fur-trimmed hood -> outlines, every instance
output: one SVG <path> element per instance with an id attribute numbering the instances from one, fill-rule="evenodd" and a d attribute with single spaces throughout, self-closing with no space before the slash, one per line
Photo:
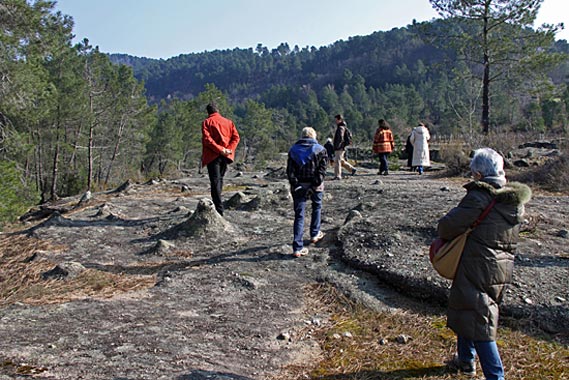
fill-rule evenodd
<path id="1" fill-rule="evenodd" d="M 492 182 L 480 181 L 473 181 L 464 186 L 471 197 L 477 199 L 484 208 L 492 198 L 496 198 L 496 204 L 494 208 L 500 215 L 512 225 L 522 223 L 525 210 L 524 206 L 531 198 L 531 190 L 527 185 L 516 182 L 507 183 L 505 186 L 501 187 Z"/>
<path id="2" fill-rule="evenodd" d="M 496 198 L 497 202 L 518 205 L 523 205 L 529 202 L 532 195 L 532 191 L 527 185 L 517 182 L 511 182 L 502 187 L 496 188 L 490 183 L 479 181 L 474 181 L 463 186 L 469 191 L 478 188 L 484 189 L 491 193 Z"/>

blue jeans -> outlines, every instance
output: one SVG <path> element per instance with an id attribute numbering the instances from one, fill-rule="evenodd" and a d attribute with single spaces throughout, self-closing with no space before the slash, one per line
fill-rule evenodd
<path id="1" fill-rule="evenodd" d="M 389 153 L 379 153 L 380 167 L 379 169 L 380 173 L 388 172 L 388 159 Z"/>
<path id="2" fill-rule="evenodd" d="M 458 336 L 457 339 L 457 351 L 459 359 L 464 362 L 473 362 L 477 353 L 478 354 L 481 366 L 486 379 L 487 380 L 504 380 L 504 372 L 502 363 L 497 346 L 495 341 L 474 341 Z"/>
<path id="3" fill-rule="evenodd" d="M 315 237 L 320 230 L 321 222 L 321 210 L 322 206 L 323 192 L 315 192 L 311 190 L 300 195 L 293 193 L 294 210 L 295 214 L 294 225 L 293 229 L 294 233 L 293 250 L 295 253 L 303 248 L 303 241 L 304 219 L 306 204 L 308 197 L 310 197 L 312 204 L 312 209 L 310 229 L 310 236 Z"/>

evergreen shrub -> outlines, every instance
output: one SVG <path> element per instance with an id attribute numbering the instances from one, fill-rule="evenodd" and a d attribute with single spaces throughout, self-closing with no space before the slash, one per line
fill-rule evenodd
<path id="1" fill-rule="evenodd" d="M 0 178 L 3 178 L 0 182 L 0 230 L 2 230 L 6 224 L 15 221 L 19 215 L 21 215 L 32 205 L 39 201 L 39 194 L 29 189 L 21 179 L 20 175 L 14 163 L 4 161 L 0 163 Z"/>

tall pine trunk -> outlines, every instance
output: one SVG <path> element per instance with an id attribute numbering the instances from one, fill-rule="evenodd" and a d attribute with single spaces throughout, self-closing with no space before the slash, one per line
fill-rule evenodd
<path id="1" fill-rule="evenodd" d="M 482 106 L 482 117 L 481 121 L 482 129 L 484 134 L 488 134 L 489 130 L 489 115 L 490 111 L 489 98 L 490 74 L 490 65 L 488 49 L 488 15 L 489 9 L 487 8 L 484 18 L 483 31 L 483 47 L 484 51 L 483 62 L 484 69 L 483 76 Z M 488 2 L 487 5 L 488 8 Z"/>
<path id="2" fill-rule="evenodd" d="M 95 120 L 93 116 L 94 114 L 93 95 L 90 89 L 89 98 L 89 102 L 90 112 L 93 118 L 90 120 L 89 127 L 88 155 L 88 175 L 87 190 L 92 192 L 93 172 L 93 148 L 94 132 L 94 128 Z"/>
<path id="3" fill-rule="evenodd" d="M 59 167 L 58 167 L 60 152 L 60 143 L 59 139 L 60 131 L 60 119 L 59 121 L 60 116 L 58 114 L 58 119 L 56 122 L 57 125 L 56 130 L 56 137 L 54 153 L 53 158 L 53 162 L 52 179 L 50 191 L 50 201 L 54 201 L 58 199 L 57 191 L 58 175 Z"/>
<path id="4" fill-rule="evenodd" d="M 104 183 L 105 187 L 107 185 L 110 178 L 111 172 L 115 161 L 118 155 L 122 137 L 123 133 L 126 123 L 125 118 L 126 120 L 126 115 L 122 115 L 121 118 L 117 135 L 117 139 L 114 148 L 112 156 L 108 166 L 106 175 Z"/>

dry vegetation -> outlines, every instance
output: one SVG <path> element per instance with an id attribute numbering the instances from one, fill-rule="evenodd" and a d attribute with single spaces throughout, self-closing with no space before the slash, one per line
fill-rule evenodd
<path id="1" fill-rule="evenodd" d="M 8 235 L 0 237 L 0 307 L 19 302 L 30 304 L 40 304 L 59 303 L 87 297 L 108 298 L 127 292 L 145 289 L 154 286 L 156 280 L 154 276 L 138 276 L 108 273 L 88 268 L 75 278 L 63 280 L 53 279 L 46 280 L 42 278 L 42 274 L 52 269 L 56 265 L 42 257 L 42 252 L 46 251 L 57 252 L 64 249 L 53 244 L 21 235 Z"/>
<path id="2" fill-rule="evenodd" d="M 488 146 L 506 156 L 511 152 L 516 150 L 520 145 L 529 141 L 543 141 L 544 136 L 505 132 L 503 133 L 492 133 L 487 136 L 464 137 L 445 140 L 436 144 L 440 150 L 440 158 L 446 167 L 445 176 L 451 177 L 468 175 L 470 158 L 468 153 L 479 147 Z M 552 138 L 559 142 L 560 155 L 548 158 L 544 165 L 521 169 L 511 167 L 507 169 L 509 179 L 529 184 L 532 188 L 555 192 L 566 192 L 569 188 L 569 144 L 565 136 L 561 135 Z"/>
<path id="3" fill-rule="evenodd" d="M 553 160 L 552 160 L 542 167 L 533 168 L 524 172 L 518 173 L 513 177 L 517 180 L 548 191 L 557 192 L 567 192 L 569 189 L 569 146 L 564 146 L 562 155 Z"/>
<path id="4" fill-rule="evenodd" d="M 287 369 L 287 380 L 293 374 L 295 379 L 332 380 L 426 379 L 438 380 L 453 379 L 456 375 L 447 373 L 444 361 L 454 353 L 455 337 L 453 332 L 445 327 L 446 317 L 442 314 L 442 310 L 432 310 L 425 306 L 425 310 L 420 312 L 415 311 L 375 312 L 349 300 L 329 286 L 324 285 L 312 288 L 309 292 L 313 300 L 311 312 L 319 311 L 330 316 L 329 321 L 317 331 L 316 336 L 322 350 L 322 359 L 311 368 L 292 367 Z M 569 377 L 569 347 L 545 339 L 540 339 L 506 328 L 500 330 L 498 343 L 506 371 L 506 378 L 524 380 L 564 379 Z M 407 343 L 399 343 L 396 338 L 402 336 L 410 337 Z"/>

